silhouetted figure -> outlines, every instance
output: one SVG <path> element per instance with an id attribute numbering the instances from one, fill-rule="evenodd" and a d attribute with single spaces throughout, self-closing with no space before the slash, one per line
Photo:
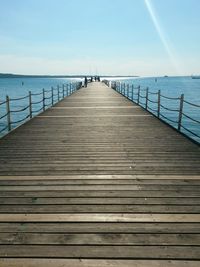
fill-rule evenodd
<path id="1" fill-rule="evenodd" d="M 84 86 L 87 87 L 87 82 L 88 84 L 87 77 L 85 77 L 84 82 Z"/>
<path id="2" fill-rule="evenodd" d="M 93 82 L 93 77 L 91 77 L 91 82 Z"/>
<path id="3" fill-rule="evenodd" d="M 22 80 L 22 86 L 24 86 L 24 82 Z"/>

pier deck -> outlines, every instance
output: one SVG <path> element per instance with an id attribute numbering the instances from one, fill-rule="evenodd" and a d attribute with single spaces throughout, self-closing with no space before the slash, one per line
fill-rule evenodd
<path id="1" fill-rule="evenodd" d="M 197 267 L 200 263 L 200 147 L 183 136 L 113 90 L 101 83 L 92 83 L 65 99 L 0 140 L 0 267 L 39 266 L 45 267 L 98 267 L 129 267 L 188 266 Z"/>

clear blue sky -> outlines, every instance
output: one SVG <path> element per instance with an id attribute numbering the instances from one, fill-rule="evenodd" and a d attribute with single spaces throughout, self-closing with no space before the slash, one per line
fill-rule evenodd
<path id="1" fill-rule="evenodd" d="M 168 74 L 169 75 L 200 74 L 200 0 L 5 0 L 0 0 L 0 72 L 32 74 L 83 74 L 88 73 L 132 75 L 153 76 Z"/>

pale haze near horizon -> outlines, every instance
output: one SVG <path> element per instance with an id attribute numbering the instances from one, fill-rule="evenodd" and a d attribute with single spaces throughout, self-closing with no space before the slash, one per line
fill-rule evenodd
<path id="1" fill-rule="evenodd" d="M 1 13 L 0 20 L 0 73 L 32 74 L 53 74 L 57 75 L 84 74 L 115 75 L 131 75 L 148 76 L 171 75 L 183 75 L 200 74 L 200 53 L 199 49 L 200 39 L 200 18 L 199 14 L 200 6 L 200 0 L 108 0 L 75 0 L 71 1 L 61 0 L 6 0 L 0 0 Z"/>

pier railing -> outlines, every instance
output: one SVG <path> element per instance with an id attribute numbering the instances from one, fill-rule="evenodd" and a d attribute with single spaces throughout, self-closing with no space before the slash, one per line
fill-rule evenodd
<path id="1" fill-rule="evenodd" d="M 61 100 L 70 95 L 82 87 L 82 82 L 75 82 L 71 83 L 56 86 L 58 87 L 53 87 L 49 90 L 44 89 L 39 93 L 34 93 L 30 91 L 27 95 L 22 97 L 16 98 L 11 98 L 7 95 L 5 101 L 0 102 L 0 134 L 1 136 L 9 132 L 13 129 L 20 125 L 29 120 L 40 113 L 46 110 L 50 107 L 57 103 Z"/>
<path id="2" fill-rule="evenodd" d="M 194 129 L 200 129 L 200 123 L 199 116 L 194 116 L 187 114 L 187 108 L 185 109 L 186 106 L 191 107 L 198 109 L 200 115 L 200 105 L 195 104 L 185 100 L 183 94 L 179 97 L 170 97 L 165 95 L 161 93 L 161 89 L 156 92 L 151 91 L 148 87 L 142 89 L 141 86 L 134 86 L 133 84 L 129 84 L 120 82 L 114 82 L 109 83 L 107 80 L 105 83 L 119 93 L 126 97 L 133 102 L 139 105 L 152 114 L 175 128 L 180 132 L 182 132 L 190 137 L 200 143 L 200 133 L 197 133 Z"/>

